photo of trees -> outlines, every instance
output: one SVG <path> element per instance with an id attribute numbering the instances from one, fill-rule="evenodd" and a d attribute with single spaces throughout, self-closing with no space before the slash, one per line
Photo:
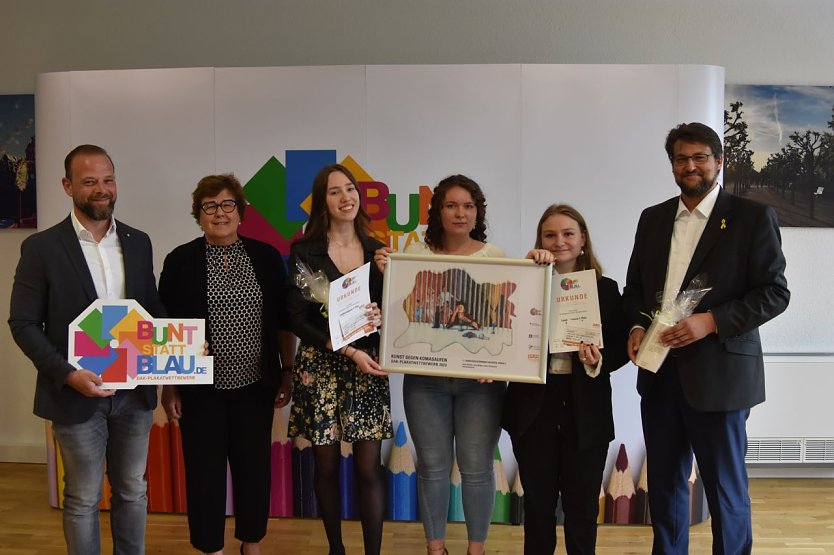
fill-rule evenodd
<path id="1" fill-rule="evenodd" d="M 776 209 L 782 227 L 834 227 L 834 86 L 726 85 L 725 92 L 724 133 L 724 186 L 728 192 L 767 204 Z"/>

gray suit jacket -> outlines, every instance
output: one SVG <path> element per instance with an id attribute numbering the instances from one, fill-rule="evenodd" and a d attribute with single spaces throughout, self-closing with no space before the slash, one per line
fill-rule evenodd
<path id="1" fill-rule="evenodd" d="M 97 298 L 94 283 L 71 221 L 68 217 L 57 225 L 28 237 L 22 245 L 11 296 L 9 324 L 14 339 L 23 352 L 31 359 L 38 373 L 34 402 L 34 413 L 44 418 L 67 424 L 83 422 L 90 418 L 97 405 L 97 399 L 85 397 L 64 384 L 65 377 L 75 369 L 67 362 L 68 324 Z M 117 233 L 123 253 L 126 296 L 136 300 L 155 317 L 165 316 L 165 312 L 157 293 L 153 269 L 151 244 L 147 234 L 117 221 Z M 156 405 L 156 387 L 142 385 L 142 392 L 149 410 Z"/>
<path id="2" fill-rule="evenodd" d="M 758 327 L 787 309 L 790 295 L 784 274 L 786 263 L 781 247 L 781 239 L 775 212 L 770 207 L 732 195 L 721 190 L 686 273 L 681 289 L 696 275 L 705 273 L 711 290 L 696 308 L 695 313 L 711 311 L 719 331 L 684 347 L 672 350 L 664 366 L 674 361 L 678 369 L 684 395 L 691 406 L 701 411 L 725 411 L 749 408 L 765 400 L 764 368 Z M 678 202 L 677 197 L 643 211 L 639 221 L 623 294 L 624 305 L 629 324 L 647 327 L 650 323 L 647 317 L 657 306 L 656 293 L 663 290 L 670 251 L 670 244 Z M 637 387 L 642 397 L 650 395 L 655 375 L 640 368 Z"/>

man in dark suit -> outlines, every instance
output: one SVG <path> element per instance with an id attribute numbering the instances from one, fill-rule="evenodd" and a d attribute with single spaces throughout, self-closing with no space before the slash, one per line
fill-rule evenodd
<path id="1" fill-rule="evenodd" d="M 112 218 L 117 195 L 113 163 L 106 151 L 95 145 L 81 145 L 67 154 L 62 186 L 74 202 L 69 218 L 24 240 L 11 294 L 9 325 L 16 342 L 38 370 L 33 413 L 51 421 L 61 450 L 65 478 L 63 524 L 69 554 L 101 553 L 98 512 L 105 462 L 112 491 L 111 528 L 115 554 L 143 554 L 147 499 L 144 476 L 152 411 L 156 403 L 156 387 L 148 386 L 118 392 L 99 388 L 102 381 L 93 371 L 73 368 L 67 361 L 68 324 L 96 298 L 134 298 L 154 316 L 165 316 L 158 297 L 152 267 L 151 243 L 147 235 Z"/>
<path id="2" fill-rule="evenodd" d="M 648 462 L 649 499 L 654 535 L 653 554 L 687 554 L 690 515 L 688 478 L 694 453 L 702 476 L 712 519 L 713 554 L 750 554 L 752 546 L 750 503 L 744 461 L 747 447 L 746 420 L 751 407 L 765 400 L 763 356 L 758 327 L 785 310 L 790 296 L 784 275 L 785 264 L 777 220 L 773 209 L 726 193 L 717 184 L 723 161 L 722 142 L 714 130 L 698 122 L 677 126 L 667 136 L 666 149 L 681 195 L 644 210 L 639 221 L 624 290 L 624 305 L 632 326 L 628 343 L 629 357 L 635 362 L 653 311 L 658 307 L 658 298 L 675 297 L 697 275 L 703 275 L 711 288 L 692 314 L 661 334 L 661 342 L 672 349 L 656 374 L 639 368 L 638 387 Z"/>

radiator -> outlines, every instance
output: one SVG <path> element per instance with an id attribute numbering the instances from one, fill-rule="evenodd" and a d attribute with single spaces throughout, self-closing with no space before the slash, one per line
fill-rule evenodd
<path id="1" fill-rule="evenodd" d="M 834 466 L 834 355 L 809 354 L 805 355 L 765 355 L 765 364 L 767 401 L 753 408 L 747 423 L 748 439 L 748 450 L 746 458 L 747 465 L 794 465 Z"/>

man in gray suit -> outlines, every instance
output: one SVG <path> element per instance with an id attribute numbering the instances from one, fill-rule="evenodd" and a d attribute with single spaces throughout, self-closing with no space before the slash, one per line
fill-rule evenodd
<path id="1" fill-rule="evenodd" d="M 11 296 L 9 324 L 15 341 L 38 370 L 33 413 L 51 421 L 62 455 L 65 482 L 63 524 L 69 554 L 100 554 L 99 504 L 106 461 L 112 491 L 111 528 L 115 554 L 144 554 L 144 537 L 147 505 L 145 471 L 152 410 L 156 404 L 156 388 L 152 385 L 119 391 L 100 389 L 101 378 L 91 370 L 77 370 L 67 362 L 68 326 L 95 299 L 133 298 L 154 316 L 164 316 L 164 309 L 158 297 L 152 266 L 151 242 L 146 234 L 112 218 L 117 192 L 113 162 L 105 150 L 95 145 L 81 145 L 72 150 L 65 159 L 64 190 L 74 203 L 69 216 L 59 224 L 28 237 L 22 245 Z"/>

